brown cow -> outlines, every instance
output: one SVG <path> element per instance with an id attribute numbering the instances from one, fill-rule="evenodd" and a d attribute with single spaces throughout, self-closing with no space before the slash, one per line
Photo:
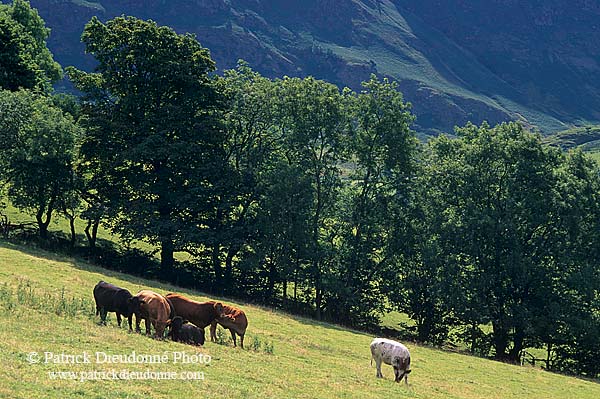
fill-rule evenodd
<path id="1" fill-rule="evenodd" d="M 216 342 L 216 333 L 217 323 L 230 331 L 233 340 L 234 346 L 237 346 L 236 341 L 236 332 L 240 337 L 240 345 L 243 350 L 244 336 L 248 325 L 248 321 L 244 311 L 233 306 L 222 304 L 224 316 L 218 318 L 211 323 L 210 331 L 211 341 Z"/>
<path id="2" fill-rule="evenodd" d="M 155 337 L 159 338 L 163 338 L 165 328 L 170 324 L 173 310 L 169 302 L 166 298 L 159 294 L 149 290 L 142 290 L 136 294 L 135 298 L 139 298 L 139 305 L 137 311 L 135 312 L 136 318 L 136 331 L 140 333 L 140 326 L 141 318 L 145 320 L 146 332 L 147 336 L 151 334 L 150 325 L 151 323 L 155 330 Z"/>
<path id="3" fill-rule="evenodd" d="M 202 329 L 209 325 L 216 319 L 223 316 L 223 305 L 219 302 L 210 301 L 208 302 L 197 302 L 179 294 L 171 293 L 166 295 L 166 298 L 172 303 L 175 310 L 175 315 L 185 319 Z"/>

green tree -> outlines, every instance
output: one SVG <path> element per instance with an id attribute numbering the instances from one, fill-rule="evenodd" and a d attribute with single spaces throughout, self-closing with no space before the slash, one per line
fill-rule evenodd
<path id="1" fill-rule="evenodd" d="M 455 246 L 461 242 L 461 238 L 453 229 L 454 225 L 446 221 L 452 214 L 446 203 L 449 199 L 446 194 L 449 187 L 454 187 L 458 184 L 446 170 L 461 167 L 463 160 L 453 157 L 461 145 L 461 141 L 442 136 L 428 144 L 421 154 L 418 173 L 413 186 L 414 199 L 408 212 L 409 218 L 408 229 L 398 236 L 402 239 L 397 246 L 397 250 L 401 255 L 396 283 L 392 296 L 400 311 L 407 313 L 416 323 L 417 340 L 441 345 L 445 341 L 454 322 L 452 315 L 451 290 L 457 287 L 461 288 L 460 283 L 451 284 L 459 273 L 454 268 L 461 258 L 454 258 Z M 472 353 L 479 353 L 481 344 L 472 333 L 468 341 Z M 480 317 L 474 320 L 474 327 L 479 328 Z M 473 325 L 467 320 L 463 320 L 469 330 Z M 486 356 L 490 349 L 483 348 Z"/>
<path id="2" fill-rule="evenodd" d="M 277 158 L 271 162 L 262 174 L 261 183 L 261 198 L 257 218 L 257 230 L 259 239 L 254 245 L 259 263 L 264 265 L 266 277 L 266 289 L 265 296 L 272 301 L 276 299 L 275 287 L 277 283 L 282 282 L 282 299 L 287 301 L 288 281 L 293 284 L 292 300 L 297 304 L 298 300 L 298 288 L 302 286 L 309 286 L 311 273 L 307 273 L 307 262 L 311 257 L 308 250 L 312 241 L 310 218 L 313 201 L 311 180 L 296 165 L 292 164 L 285 158 Z"/>
<path id="3" fill-rule="evenodd" d="M 18 145 L 18 140 L 21 133 L 31 116 L 31 97 L 28 93 L 24 93 L 12 95 L 8 92 L 3 90 L 0 92 L 2 96 L 0 104 L 0 169 L 5 173 L 12 152 Z M 0 176 L 0 181 L 6 180 L 5 176 Z"/>
<path id="4" fill-rule="evenodd" d="M 59 64 L 54 61 L 51 53 L 45 44 L 50 32 L 45 26 L 44 22 L 35 9 L 31 8 L 29 2 L 24 0 L 15 0 L 11 5 L 0 4 L 0 89 L 17 90 L 21 88 L 28 89 L 37 89 L 43 91 L 51 91 L 51 85 L 62 78 L 62 70 Z"/>
<path id="5" fill-rule="evenodd" d="M 334 267 L 334 242 L 330 222 L 335 212 L 340 186 L 340 162 L 345 158 L 345 139 L 348 128 L 348 120 L 342 95 L 334 85 L 311 78 L 302 79 L 296 78 L 285 78 L 279 82 L 276 95 L 278 99 L 277 110 L 278 123 L 283 136 L 283 149 L 285 156 L 295 168 L 299 168 L 311 184 L 309 218 L 311 238 L 308 250 L 310 254 L 310 273 L 314 290 L 316 314 L 317 318 L 322 317 L 327 276 Z"/>
<path id="6" fill-rule="evenodd" d="M 573 151 L 566 155 L 558 172 L 560 183 L 557 193 L 557 205 L 560 212 L 560 223 L 555 230 L 560 236 L 560 245 L 555 252 L 557 260 L 557 266 L 550 282 L 536 297 L 539 311 L 534 314 L 533 320 L 538 341 L 545 347 L 547 355 L 547 368 L 554 370 L 584 374 L 595 379 L 600 373 L 600 368 L 596 360 L 600 354 L 599 336 L 600 332 L 600 275 L 597 260 L 600 255 L 600 183 L 598 164 L 579 151 Z"/>
<path id="7" fill-rule="evenodd" d="M 436 204 L 441 230 L 437 232 L 443 242 L 448 275 L 444 278 L 457 285 L 447 287 L 446 292 L 452 293 L 452 304 L 457 316 L 470 324 L 491 324 L 493 328 L 492 341 L 496 358 L 516 362 L 532 331 L 531 320 L 537 309 L 533 292 L 544 287 L 557 272 L 554 254 L 561 244 L 555 229 L 560 225 L 555 198 L 558 182 L 555 171 L 561 163 L 558 151 L 543 146 L 539 136 L 525 132 L 520 124 L 510 123 L 491 128 L 484 124 L 480 127 L 469 125 L 456 131 L 460 139 L 452 141 L 443 137 L 431 142 L 432 157 L 426 173 L 436 176 L 430 182 L 439 202 Z"/>
<path id="8" fill-rule="evenodd" d="M 214 70 L 214 64 L 205 48 L 191 35 L 178 35 L 172 29 L 131 17 L 118 17 L 104 24 L 94 17 L 86 26 L 82 38 L 87 50 L 98 60 L 97 73 L 86 73 L 72 69 L 67 72 L 84 95 L 82 111 L 87 132 L 81 145 L 82 161 L 89 164 L 93 172 L 102 174 L 95 189 L 101 189 L 102 202 L 109 208 L 112 228 L 126 238 L 139 239 L 160 246 L 161 266 L 168 270 L 174 265 L 174 252 L 187 249 L 198 233 L 198 226 L 205 224 L 214 203 L 214 185 L 226 180 L 223 153 L 222 102 L 209 73 Z"/>
<path id="9" fill-rule="evenodd" d="M 212 216 L 207 222 L 208 228 L 198 245 L 210 248 L 210 262 L 213 266 L 215 277 L 215 285 L 219 288 L 235 289 L 234 260 L 239 258 L 238 254 L 247 247 L 255 234 L 256 215 L 261 194 L 260 181 L 261 175 L 270 159 L 276 156 L 278 144 L 274 130 L 275 122 L 273 117 L 274 85 L 272 81 L 255 72 L 242 60 L 236 69 L 226 71 L 219 83 L 223 93 L 227 110 L 224 121 L 223 153 L 227 169 L 227 178 L 215 190 L 216 201 Z"/>
<path id="10" fill-rule="evenodd" d="M 73 174 L 74 144 L 79 130 L 72 118 L 53 105 L 51 100 L 25 91 L 13 93 L 3 90 L 0 95 L 0 124 L 8 123 L 13 127 L 8 131 L 12 146 L 0 156 L 5 162 L 5 179 L 8 183 L 8 197 L 17 208 L 34 214 L 39 227 L 40 236 L 46 239 L 53 212 L 73 193 Z"/>
<path id="11" fill-rule="evenodd" d="M 340 248 L 339 279 L 342 283 L 337 292 L 335 303 L 342 320 L 357 325 L 373 325 L 376 321 L 376 313 L 384 309 L 385 282 L 397 265 L 396 247 L 389 247 L 394 241 L 404 241 L 395 235 L 404 228 L 404 214 L 411 188 L 409 183 L 415 172 L 415 160 L 417 141 L 410 127 L 414 118 L 410 111 L 410 105 L 404 102 L 395 82 L 380 81 L 373 75 L 369 81 L 363 83 L 364 91 L 347 99 L 354 127 L 349 144 L 353 162 L 353 167 L 346 185 L 344 205 L 339 207 L 338 219 L 342 222 L 342 243 Z"/>

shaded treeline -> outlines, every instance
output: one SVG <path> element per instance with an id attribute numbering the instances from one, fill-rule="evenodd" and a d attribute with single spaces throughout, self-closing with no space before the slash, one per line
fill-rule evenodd
<path id="1" fill-rule="evenodd" d="M 545 348 L 548 368 L 598 377 L 600 348 L 599 187 L 598 166 L 579 152 L 565 153 L 542 144 L 541 138 L 515 123 L 457 128 L 455 139 L 444 135 L 420 145 L 410 127 L 414 117 L 393 82 L 372 77 L 358 94 L 312 78 L 266 79 L 241 61 L 239 67 L 217 76 L 209 53 L 194 38 L 129 16 L 102 23 L 94 18 L 86 27 L 81 38 L 99 65 L 93 74 L 69 68 L 66 73 L 83 95 L 78 99 L 52 94 L 48 87 L 59 77 L 45 46 L 44 22 L 21 0 L 11 6 L 0 6 L 0 34 L 38 45 L 0 46 L 2 76 L 0 98 L 0 177 L 9 200 L 18 208 L 36 216 L 40 236 L 45 239 L 52 215 L 58 212 L 71 221 L 71 246 L 76 245 L 74 220 L 85 219 L 88 244 L 102 264 L 118 263 L 121 270 L 145 274 L 211 292 L 246 298 L 359 328 L 375 328 L 383 311 L 399 310 L 415 320 L 417 340 L 438 344 L 449 341 L 465 343 L 472 353 L 517 363 L 524 348 Z M 145 257 L 120 257 L 95 245 L 100 223 L 126 242 L 141 240 L 156 247 L 160 265 Z M 177 262 L 176 253 L 188 253 L 193 261 Z"/>

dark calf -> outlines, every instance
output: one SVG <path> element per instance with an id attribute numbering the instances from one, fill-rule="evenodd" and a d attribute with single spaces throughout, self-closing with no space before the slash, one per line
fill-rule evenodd
<path id="1" fill-rule="evenodd" d="M 195 345 L 203 345 L 205 341 L 205 336 L 204 329 L 202 329 L 190 324 L 185 324 L 188 322 L 183 320 L 181 316 L 176 316 L 171 320 L 170 327 L 169 335 L 173 341 L 185 343 Z"/>
<path id="2" fill-rule="evenodd" d="M 101 281 L 93 288 L 93 293 L 96 305 L 96 315 L 100 315 L 102 323 L 106 325 L 106 317 L 108 312 L 114 312 L 116 313 L 118 325 L 121 326 L 121 316 L 127 317 L 130 331 L 132 328 L 132 316 L 136 308 L 136 304 L 130 292 L 127 290 L 105 282 Z"/>

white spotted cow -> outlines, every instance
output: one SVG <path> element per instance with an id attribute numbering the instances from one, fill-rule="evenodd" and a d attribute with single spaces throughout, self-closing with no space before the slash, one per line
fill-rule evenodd
<path id="1" fill-rule="evenodd" d="M 375 360 L 378 378 L 383 378 L 381 367 L 382 362 L 389 365 L 392 365 L 395 373 L 395 382 L 400 382 L 404 378 L 406 384 L 408 384 L 407 379 L 410 372 L 410 353 L 406 346 L 398 342 L 383 338 L 375 338 L 370 345 L 370 349 L 372 354 L 371 365 L 373 360 Z"/>

